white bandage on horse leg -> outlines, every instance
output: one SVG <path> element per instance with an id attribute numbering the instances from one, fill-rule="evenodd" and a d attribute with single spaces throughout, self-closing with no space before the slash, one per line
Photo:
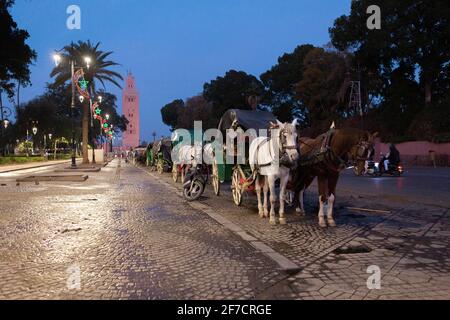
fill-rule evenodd
<path id="1" fill-rule="evenodd" d="M 322 201 L 322 196 L 319 196 L 319 211 L 318 215 L 319 221 L 319 225 L 322 227 L 326 227 L 326 223 L 324 217 L 324 201 Z"/>
<path id="2" fill-rule="evenodd" d="M 328 196 L 327 213 L 327 217 L 328 225 L 333 227 L 337 225 L 336 224 L 333 217 L 333 211 L 335 198 L 334 194 L 330 194 L 329 198 Z"/>

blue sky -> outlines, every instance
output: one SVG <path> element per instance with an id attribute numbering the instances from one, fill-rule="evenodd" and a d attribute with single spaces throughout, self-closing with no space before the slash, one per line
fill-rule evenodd
<path id="1" fill-rule="evenodd" d="M 177 98 L 185 99 L 201 92 L 204 83 L 224 74 L 229 69 L 242 70 L 257 76 L 271 67 L 284 52 L 290 52 L 299 44 L 309 43 L 319 46 L 329 42 L 328 30 L 335 18 L 350 11 L 350 0 L 205 0 L 17 0 L 11 12 L 19 26 L 31 33 L 28 43 L 38 54 L 37 62 L 32 66 L 32 86 L 21 90 L 21 100 L 26 101 L 43 92 L 46 82 L 50 82 L 49 73 L 53 66 L 52 53 L 72 41 L 83 40 L 100 41 L 102 50 L 115 51 L 111 58 L 121 64 L 116 70 L 125 76 L 127 70 L 131 70 L 135 76 L 141 99 L 141 139 L 151 140 L 151 133 L 155 130 L 160 135 L 169 133 L 168 129 L 162 122 L 159 108 Z M 67 6 L 77 4 L 81 9 L 81 30 L 70 30 L 66 28 Z M 120 101 L 121 91 L 110 85 L 106 88 L 117 95 Z"/>

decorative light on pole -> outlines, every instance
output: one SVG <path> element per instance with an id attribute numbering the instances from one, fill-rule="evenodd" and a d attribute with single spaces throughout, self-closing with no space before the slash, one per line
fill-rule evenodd
<path id="1" fill-rule="evenodd" d="M 35 125 L 32 129 L 33 134 L 36 135 L 38 131 L 38 129 Z"/>
<path id="2" fill-rule="evenodd" d="M 79 98 L 80 103 L 83 103 L 84 99 L 84 96 L 80 95 Z"/>
<path id="3" fill-rule="evenodd" d="M 10 121 L 8 119 L 4 119 L 3 121 L 3 125 L 6 130 L 9 125 Z"/>

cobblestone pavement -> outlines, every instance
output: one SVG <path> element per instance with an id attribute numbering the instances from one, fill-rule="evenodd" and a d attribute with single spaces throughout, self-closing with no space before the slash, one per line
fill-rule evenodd
<path id="1" fill-rule="evenodd" d="M 133 167 L 117 168 L 117 161 L 92 176 L 84 183 L 46 183 L 15 186 L 10 182 L 1 189 L 2 211 L 0 217 L 0 276 L 1 280 L 0 298 L 15 299 L 29 298 L 50 299 L 173 299 L 181 298 L 204 299 L 228 299 L 235 298 L 250 299 L 287 275 L 277 272 L 275 264 L 239 238 L 233 236 L 229 230 L 188 206 L 176 195 L 170 193 L 139 169 Z M 67 282 L 78 267 L 80 272 L 80 290 L 68 289 Z"/>
<path id="2" fill-rule="evenodd" d="M 301 217 L 289 211 L 287 226 L 270 226 L 268 221 L 257 217 L 255 196 L 244 197 L 244 207 L 235 207 L 225 184 L 220 197 L 213 196 L 210 185 L 199 203 L 230 223 L 221 224 L 194 206 L 187 204 L 174 189 L 170 174 L 159 175 L 115 160 L 83 183 L 47 183 L 14 185 L 15 175 L 0 175 L 2 208 L 0 214 L 0 299 L 181 299 L 385 299 L 450 298 L 450 255 L 449 251 L 450 219 L 447 209 L 410 203 L 388 205 L 380 199 L 345 195 L 337 199 L 337 228 L 319 228 L 314 214 Z M 287 273 L 272 259 L 231 230 L 230 225 L 238 226 L 250 237 L 269 247 L 298 266 L 300 271 Z M 372 265 L 380 266 L 381 274 L 381 289 L 369 290 L 366 283 L 368 277 L 367 268 Z M 390 214 L 356 212 L 347 210 L 348 205 L 392 210 Z M 306 201 L 309 214 L 316 211 L 316 194 L 309 193 Z M 79 269 L 81 289 L 69 288 Z"/>
<path id="3" fill-rule="evenodd" d="M 301 271 L 281 281 L 267 291 L 260 294 L 256 298 L 303 299 L 450 299 L 450 219 L 449 210 L 444 207 L 433 207 L 411 202 L 397 202 L 379 197 L 358 196 L 357 191 L 337 196 L 336 213 L 338 227 L 321 229 L 317 224 L 317 195 L 314 189 L 307 192 L 306 199 L 307 216 L 298 216 L 292 208 L 288 212 L 288 224 L 284 226 L 270 226 L 268 221 L 257 217 L 256 196 L 250 193 L 244 198 L 244 208 L 233 206 L 229 185 L 223 185 L 220 197 L 216 197 L 209 185 L 201 202 L 214 208 L 219 213 L 244 229 L 251 235 L 261 240 L 300 266 Z M 367 281 L 371 273 L 367 272 L 368 266 L 379 266 L 381 274 L 381 289 L 368 290 Z M 348 210 L 350 206 L 390 211 L 390 213 L 378 213 Z M 162 175 L 152 172 L 152 176 L 171 183 L 170 174 Z"/>

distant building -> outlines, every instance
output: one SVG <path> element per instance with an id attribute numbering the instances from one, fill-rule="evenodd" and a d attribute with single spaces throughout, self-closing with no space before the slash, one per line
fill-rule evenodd
<path id="1" fill-rule="evenodd" d="M 125 86 L 122 93 L 122 111 L 123 115 L 127 118 L 129 122 L 127 126 L 127 130 L 123 132 L 122 141 L 122 145 L 123 149 L 128 150 L 135 147 L 139 146 L 140 138 L 140 128 L 139 97 L 139 93 L 136 88 L 134 76 L 130 73 L 128 73 Z"/>

